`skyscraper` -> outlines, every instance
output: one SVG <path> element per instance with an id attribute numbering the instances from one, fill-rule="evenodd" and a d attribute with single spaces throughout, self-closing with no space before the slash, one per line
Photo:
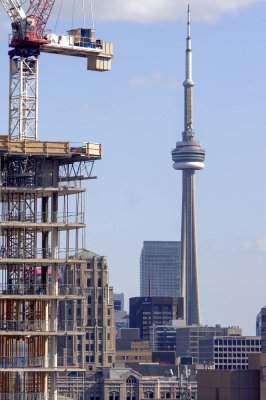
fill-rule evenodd
<path id="1" fill-rule="evenodd" d="M 201 147 L 200 143 L 196 140 L 193 128 L 192 111 L 193 88 L 194 84 L 192 77 L 192 55 L 190 31 L 190 11 L 188 6 L 186 61 L 186 77 L 183 84 L 184 88 L 184 130 L 182 134 L 182 141 L 176 143 L 176 147 L 172 152 L 173 167 L 178 170 L 182 170 L 183 174 L 182 213 L 181 244 L 182 274 L 182 295 L 184 298 L 184 311 L 188 325 L 200 323 L 200 312 L 198 282 L 197 248 L 196 239 L 196 223 L 195 200 L 195 170 L 200 170 L 204 168 L 205 151 Z"/>
<path id="2" fill-rule="evenodd" d="M 140 259 L 140 296 L 158 296 L 181 297 L 181 246 L 180 242 L 174 241 L 144 241 Z"/>

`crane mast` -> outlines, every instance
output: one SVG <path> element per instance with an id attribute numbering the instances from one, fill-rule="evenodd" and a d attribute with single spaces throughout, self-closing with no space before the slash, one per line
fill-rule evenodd
<path id="1" fill-rule="evenodd" d="M 26 55 L 22 52 L 19 54 L 11 52 L 10 57 L 10 72 L 9 95 L 9 137 L 20 140 L 27 140 L 29 139 L 38 140 L 38 73 L 39 55 L 37 51 L 34 55 Z"/>

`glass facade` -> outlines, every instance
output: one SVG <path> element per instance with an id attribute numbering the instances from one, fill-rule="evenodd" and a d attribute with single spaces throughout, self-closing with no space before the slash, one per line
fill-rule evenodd
<path id="1" fill-rule="evenodd" d="M 140 296 L 158 296 L 181 297 L 181 243 L 176 241 L 144 241 L 140 259 Z"/>

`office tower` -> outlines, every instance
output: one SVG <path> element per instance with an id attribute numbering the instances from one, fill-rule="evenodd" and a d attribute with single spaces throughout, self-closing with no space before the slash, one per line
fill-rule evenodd
<path id="1" fill-rule="evenodd" d="M 71 283 L 76 282 L 81 289 L 85 301 L 78 300 L 75 302 L 66 302 L 59 310 L 60 319 L 76 321 L 77 326 L 83 326 L 83 330 L 84 334 L 71 338 L 61 338 L 58 351 L 61 357 L 66 359 L 72 353 L 76 359 L 81 361 L 87 372 L 94 371 L 98 368 L 107 367 L 111 367 L 115 361 L 115 335 L 114 316 L 113 293 L 113 288 L 109 286 L 109 277 L 106 257 L 98 255 L 90 251 L 84 250 L 79 255 L 80 260 L 86 260 L 86 263 L 80 264 L 80 268 L 75 270 L 67 271 L 64 277 L 66 281 Z"/>
<path id="2" fill-rule="evenodd" d="M 176 327 L 172 325 L 153 325 L 150 329 L 150 345 L 152 350 L 155 351 L 169 351 L 176 350 Z"/>
<path id="3" fill-rule="evenodd" d="M 140 338 L 145 339 L 150 339 L 150 327 L 153 325 L 160 325 L 169 324 L 171 320 L 179 319 L 183 318 L 183 298 L 171 297 L 135 297 L 130 299 L 130 328 L 140 328 Z"/>
<path id="4" fill-rule="evenodd" d="M 193 128 L 192 111 L 192 96 L 194 83 L 192 79 L 192 55 L 190 31 L 190 12 L 188 7 L 187 39 L 186 58 L 186 78 L 183 84 L 184 88 L 184 130 L 182 134 L 182 141 L 176 143 L 176 148 L 172 151 L 173 169 L 181 170 L 183 179 L 182 188 L 182 217 L 181 240 L 182 276 L 182 295 L 185 299 L 184 303 L 185 317 L 188 325 L 196 324 L 200 325 L 200 311 L 198 281 L 197 248 L 196 239 L 196 222 L 195 199 L 195 171 L 203 169 L 204 167 L 205 152 L 198 141 L 196 140 Z"/>
<path id="5" fill-rule="evenodd" d="M 181 297 L 181 246 L 180 242 L 174 241 L 144 241 L 140 259 L 140 294 L 142 297 L 147 296 L 158 296 Z"/>

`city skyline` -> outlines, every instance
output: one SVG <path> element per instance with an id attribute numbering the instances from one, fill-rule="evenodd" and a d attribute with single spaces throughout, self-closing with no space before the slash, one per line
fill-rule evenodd
<path id="1" fill-rule="evenodd" d="M 184 73 L 183 57 L 184 51 L 183 35 L 185 22 L 180 20 L 173 22 L 166 18 L 160 22 L 110 22 L 96 21 L 97 36 L 115 41 L 115 58 L 111 75 L 98 77 L 87 72 L 85 63 L 81 60 L 68 59 L 67 64 L 64 58 L 42 55 L 41 64 L 40 103 L 50 105 L 40 112 L 40 138 L 60 138 L 80 142 L 88 138 L 103 143 L 103 159 L 94 170 L 99 179 L 90 183 L 86 202 L 88 227 L 86 237 L 86 247 L 108 256 L 111 276 L 110 281 L 116 292 L 124 291 L 130 298 L 139 292 L 138 258 L 143 240 L 180 240 L 179 231 L 181 203 L 176 200 L 180 197 L 180 179 L 169 165 L 169 153 L 182 127 L 183 113 L 182 84 Z M 197 133 L 208 152 L 206 171 L 198 176 L 197 195 L 198 224 L 201 228 L 198 237 L 202 323 L 239 324 L 247 335 L 255 333 L 255 317 L 265 302 L 263 279 L 257 279 L 265 274 L 265 219 L 264 212 L 266 193 L 264 182 L 265 135 L 263 129 L 266 122 L 264 93 L 266 88 L 264 73 L 265 4 L 253 2 L 253 6 L 235 9 L 210 24 L 201 15 L 210 11 L 210 6 L 199 11 L 199 6 L 190 1 L 193 11 L 194 78 L 197 83 L 195 94 L 195 121 Z M 8 73 L 7 38 L 9 22 L 6 16 L 1 15 L 0 78 L 1 95 L 0 100 L 1 110 L 0 133 L 7 133 Z M 66 31 L 71 25 L 70 17 L 59 25 L 56 32 Z M 78 75 L 74 72 L 79 64 Z M 159 54 L 163 48 L 164 57 Z M 256 143 L 251 143 L 254 136 Z"/>

